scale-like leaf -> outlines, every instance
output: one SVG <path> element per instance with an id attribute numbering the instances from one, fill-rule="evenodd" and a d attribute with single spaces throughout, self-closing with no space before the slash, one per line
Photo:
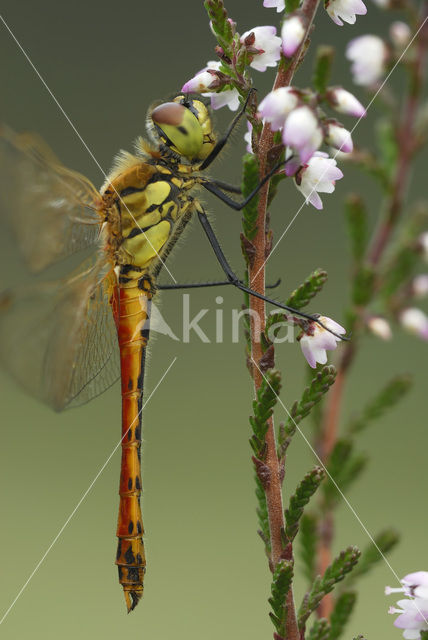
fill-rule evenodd
<path id="1" fill-rule="evenodd" d="M 280 560 L 277 564 L 274 570 L 271 588 L 271 596 L 269 600 L 272 610 L 270 614 L 271 619 L 279 636 L 285 636 L 286 630 L 286 623 L 287 613 L 286 598 L 292 583 L 293 575 L 293 562 L 286 560 Z"/>
<path id="2" fill-rule="evenodd" d="M 303 514 L 304 508 L 307 504 L 321 483 L 325 475 L 324 470 L 320 467 L 316 467 L 307 473 L 290 499 L 289 506 L 285 513 L 285 521 L 286 525 L 285 530 L 286 539 L 290 542 L 295 538 L 299 528 L 299 522 Z"/>
<path id="3" fill-rule="evenodd" d="M 321 619 L 315 621 L 307 637 L 308 640 L 329 640 L 330 636 L 330 625 L 328 620 L 324 618 L 319 618 Z"/>
<path id="4" fill-rule="evenodd" d="M 311 273 L 305 281 L 291 294 L 286 303 L 289 306 L 295 309 L 300 309 L 307 305 L 316 294 L 320 292 L 328 276 L 327 272 L 321 269 L 317 269 L 312 273 Z"/>
<path id="5" fill-rule="evenodd" d="M 328 640 L 337 640 L 342 634 L 352 612 L 356 601 L 357 596 L 356 592 L 350 591 L 345 591 L 337 599 L 332 613 L 330 618 L 331 628 Z"/>
<path id="6" fill-rule="evenodd" d="M 326 570 L 322 577 L 318 576 L 314 582 L 311 590 L 304 599 L 298 613 L 298 619 L 299 629 L 304 629 L 308 618 L 311 614 L 318 606 L 321 600 L 325 595 L 333 590 L 335 584 L 344 579 L 357 563 L 360 556 L 359 548 L 351 546 L 340 553 Z"/>
<path id="7" fill-rule="evenodd" d="M 332 65 L 334 57 L 334 48 L 327 45 L 323 45 L 318 47 L 317 51 L 314 71 L 313 76 L 313 84 L 315 89 L 320 95 L 324 95 L 330 78 Z"/>
<path id="8" fill-rule="evenodd" d="M 317 516 L 313 513 L 304 513 L 300 520 L 300 531 L 298 539 L 299 545 L 299 555 L 303 564 L 303 572 L 308 581 L 312 581 L 314 578 L 316 570 L 316 555 L 318 539 L 318 521 Z"/>
<path id="9" fill-rule="evenodd" d="M 348 584 L 363 575 L 369 572 L 378 562 L 382 560 L 384 555 L 385 555 L 393 549 L 399 541 L 399 535 L 394 529 L 386 529 L 377 535 L 374 540 L 374 543 L 372 542 L 362 551 L 358 565 L 348 578 L 346 584 Z"/>

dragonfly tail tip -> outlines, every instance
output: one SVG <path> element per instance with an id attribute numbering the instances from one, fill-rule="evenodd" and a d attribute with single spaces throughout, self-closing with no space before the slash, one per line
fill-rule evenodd
<path id="1" fill-rule="evenodd" d="M 129 613 L 134 610 L 137 605 L 139 602 L 142 596 L 142 589 L 141 591 L 131 590 L 124 590 L 124 595 L 126 603 L 127 608 L 127 612 Z"/>

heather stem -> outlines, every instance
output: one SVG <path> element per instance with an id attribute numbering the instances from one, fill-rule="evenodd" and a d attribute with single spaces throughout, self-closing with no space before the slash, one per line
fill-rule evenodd
<path id="1" fill-rule="evenodd" d="M 270 531 L 271 551 L 270 565 L 272 569 L 285 552 L 281 536 L 284 525 L 281 468 L 276 449 L 276 442 L 273 418 L 270 419 L 266 439 L 267 449 L 265 463 L 270 472 L 270 480 L 265 489 Z M 266 240 L 267 222 L 266 218 L 269 184 L 260 190 L 259 196 L 257 226 L 257 232 L 252 241 L 255 249 L 254 259 L 249 267 L 249 283 L 256 292 L 265 293 L 265 262 L 267 257 L 267 244 Z M 259 368 L 263 352 L 260 336 L 265 327 L 265 302 L 250 295 L 250 307 L 254 313 L 251 314 L 251 356 L 256 365 L 251 368 L 256 393 L 260 386 L 263 376 Z M 304 42 L 290 62 L 282 58 L 273 88 L 289 86 L 301 57 L 305 55 Z M 260 177 L 264 176 L 268 169 L 268 155 L 273 146 L 273 134 L 269 125 L 265 123 L 259 140 L 258 155 Z M 287 598 L 287 623 L 286 640 L 299 640 L 300 636 L 298 629 L 292 588 L 290 588 Z M 308 20 L 307 35 L 308 35 L 320 0 L 305 0 L 302 9 Z"/>

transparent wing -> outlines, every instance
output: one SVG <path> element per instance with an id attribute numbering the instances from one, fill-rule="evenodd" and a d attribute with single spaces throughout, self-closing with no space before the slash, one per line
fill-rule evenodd
<path id="1" fill-rule="evenodd" d="M 64 257 L 93 244 L 99 235 L 100 219 L 96 207 L 100 197 L 94 186 L 83 176 L 62 166 L 48 146 L 38 136 L 27 134 L 18 135 L 3 126 L 0 130 L 0 216 L 12 228 L 18 244 L 30 269 L 37 272 Z"/>
<path id="2" fill-rule="evenodd" d="M 58 410 L 84 403 L 101 393 L 117 380 L 120 370 L 119 351 L 115 323 L 109 301 L 115 282 L 115 275 L 110 266 L 104 259 L 92 260 L 82 266 L 79 272 L 67 280 L 41 283 L 34 287 L 23 288 L 16 293 L 12 291 L 4 294 L 0 300 L 0 362 L 27 391 Z"/>

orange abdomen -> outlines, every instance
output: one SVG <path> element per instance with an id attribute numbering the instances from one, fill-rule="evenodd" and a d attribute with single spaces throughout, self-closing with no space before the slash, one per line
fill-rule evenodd
<path id="1" fill-rule="evenodd" d="M 144 532 L 140 504 L 140 497 L 142 488 L 140 456 L 142 420 L 141 416 L 143 391 L 145 351 L 149 333 L 149 314 L 152 294 L 150 281 L 144 278 L 139 281 L 131 281 L 125 285 L 119 284 L 115 292 L 113 307 L 117 326 L 121 361 L 122 423 L 122 456 L 119 494 L 120 498 L 117 533 L 118 545 L 116 564 L 118 565 L 119 579 L 124 591 L 128 612 L 135 608 L 143 593 L 143 583 L 146 564 L 143 539 Z"/>

